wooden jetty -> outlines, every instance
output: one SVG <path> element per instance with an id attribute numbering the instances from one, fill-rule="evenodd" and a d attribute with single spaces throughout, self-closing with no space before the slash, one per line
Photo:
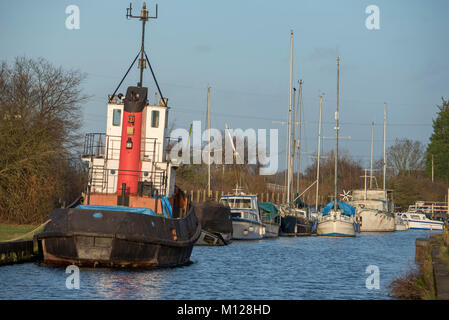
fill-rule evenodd
<path id="1" fill-rule="evenodd" d="M 6 242 L 0 242 L 0 266 L 9 265 L 19 263 L 29 262 L 39 260 L 42 256 L 42 250 L 40 241 L 35 238 L 32 240 L 22 240 Z"/>

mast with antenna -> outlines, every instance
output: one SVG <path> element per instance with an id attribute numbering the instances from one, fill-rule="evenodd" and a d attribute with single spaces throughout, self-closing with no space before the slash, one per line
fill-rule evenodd
<path id="1" fill-rule="evenodd" d="M 143 79 L 143 72 L 146 67 L 146 61 L 144 58 L 145 53 L 144 48 L 145 26 L 146 22 L 150 19 L 157 19 L 158 7 L 156 3 L 156 15 L 154 16 L 149 16 L 149 12 L 146 8 L 146 3 L 143 3 L 143 5 L 140 16 L 133 16 L 132 13 L 132 4 L 131 2 L 129 8 L 127 8 L 126 18 L 128 19 L 132 18 L 136 18 L 142 21 L 142 35 L 140 55 L 139 63 L 138 67 L 140 70 L 140 79 L 137 85 L 138 87 L 142 87 Z"/>
<path id="2" fill-rule="evenodd" d="M 337 170 L 338 162 L 338 149 L 339 127 L 339 80 L 340 60 L 340 56 L 338 56 L 337 59 L 337 100 L 335 117 L 336 123 L 336 127 L 334 128 L 336 131 L 336 146 L 335 161 L 335 165 L 334 172 L 335 170 L 334 185 L 334 210 L 336 211 L 338 208 L 337 187 L 337 180 L 338 168 Z"/>
<path id="3" fill-rule="evenodd" d="M 139 63 L 140 75 L 140 80 L 137 85 L 137 87 L 142 87 L 143 83 L 143 69 L 145 69 L 147 63 L 151 73 L 154 81 L 158 90 L 163 106 L 167 107 L 167 99 L 164 98 L 152 67 L 144 48 L 145 24 L 149 19 L 157 19 L 158 15 L 158 7 L 156 3 L 156 16 L 149 16 L 146 8 L 146 4 L 144 2 L 140 16 L 136 16 L 132 15 L 132 3 L 126 10 L 126 19 L 134 18 L 142 20 L 142 34 L 141 47 L 138 54 L 136 56 L 125 74 L 114 91 L 109 98 L 109 102 L 111 102 L 123 82 L 140 55 Z"/>

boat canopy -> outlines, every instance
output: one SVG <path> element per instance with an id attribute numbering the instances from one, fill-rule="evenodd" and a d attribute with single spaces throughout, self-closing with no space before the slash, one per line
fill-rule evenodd
<path id="1" fill-rule="evenodd" d="M 355 207 L 352 206 L 342 201 L 338 200 L 338 209 L 342 209 L 344 214 L 348 216 L 355 216 Z M 328 214 L 330 210 L 334 208 L 334 201 L 332 201 L 326 205 L 323 210 L 323 215 L 327 215 Z"/>
<path id="2" fill-rule="evenodd" d="M 269 214 L 266 216 L 270 219 L 272 219 L 278 216 L 278 210 L 276 206 L 273 203 L 269 202 L 258 202 L 258 205 L 260 209 Z"/>

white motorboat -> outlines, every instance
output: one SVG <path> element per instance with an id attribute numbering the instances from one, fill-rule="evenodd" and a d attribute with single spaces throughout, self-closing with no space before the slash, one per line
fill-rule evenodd
<path id="1" fill-rule="evenodd" d="M 407 212 L 401 214 L 401 218 L 407 221 L 409 226 L 409 229 L 430 230 L 443 230 L 443 225 L 444 223 L 442 221 L 434 220 L 429 219 L 425 214 L 416 212 Z"/>
<path id="2" fill-rule="evenodd" d="M 259 212 L 257 199 L 257 195 L 247 195 L 240 193 L 240 194 L 220 196 L 220 203 L 229 206 L 231 210 L 232 220 L 232 240 L 259 240 L 263 238 L 265 234 L 265 227 L 262 222 Z"/>
<path id="3" fill-rule="evenodd" d="M 395 213 L 395 231 L 405 231 L 409 229 L 409 224 L 407 219 L 402 218 L 402 213 Z"/>

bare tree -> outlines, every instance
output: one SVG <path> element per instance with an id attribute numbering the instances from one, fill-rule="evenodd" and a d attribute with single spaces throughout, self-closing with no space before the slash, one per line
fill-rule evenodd
<path id="1" fill-rule="evenodd" d="M 389 147 L 387 153 L 387 166 L 393 168 L 395 174 L 403 175 L 408 174 L 412 172 L 421 171 L 424 169 L 425 151 L 425 147 L 422 142 L 410 140 L 406 138 L 401 139 L 396 139 L 395 144 Z"/>
<path id="2" fill-rule="evenodd" d="M 23 223 L 37 222 L 45 219 L 49 211 L 62 201 L 68 203 L 79 188 L 75 176 L 82 173 L 82 168 L 73 162 L 75 147 L 80 145 L 79 132 L 81 117 L 81 104 L 87 100 L 87 96 L 81 93 L 81 85 L 86 76 L 80 72 L 55 67 L 42 58 L 36 60 L 20 57 L 10 66 L 6 62 L 2 62 L 0 68 L 0 220 Z"/>

